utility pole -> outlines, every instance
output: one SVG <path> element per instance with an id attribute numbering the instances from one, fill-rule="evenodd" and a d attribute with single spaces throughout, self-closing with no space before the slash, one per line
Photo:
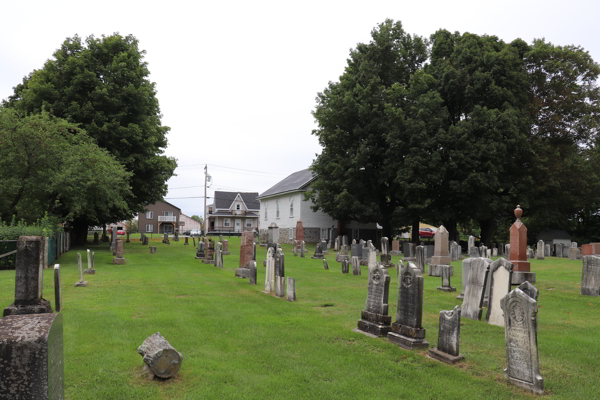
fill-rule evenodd
<path id="1" fill-rule="evenodd" d="M 207 170 L 207 165 L 205 165 L 205 169 L 204 170 L 205 174 L 204 191 L 204 236 L 206 236 L 208 231 L 208 224 L 207 207 L 206 203 L 207 195 L 207 179 L 208 175 Z"/>

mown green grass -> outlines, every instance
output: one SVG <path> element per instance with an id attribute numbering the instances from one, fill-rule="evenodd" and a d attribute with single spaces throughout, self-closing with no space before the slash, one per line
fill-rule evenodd
<path id="1" fill-rule="evenodd" d="M 239 237 L 229 239 L 231 255 L 225 256 L 225 268 L 221 270 L 196 260 L 193 245 L 183 246 L 183 239 L 166 246 L 157 238 L 149 244 L 158 246 L 157 254 L 149 254 L 148 248 L 135 241 L 125 246 L 127 265 L 114 265 L 106 243 L 88 247 L 96 252 L 97 274 L 84 276 L 90 286 L 77 289 L 76 253 L 81 252 L 85 260 L 85 248 L 75 248 L 61 257 L 64 327 L 65 399 L 263 399 L 267 398 L 330 399 L 396 398 L 417 399 L 518 399 L 536 397 L 504 383 L 504 333 L 502 328 L 463 318 L 461 329 L 461 352 L 467 359 L 457 366 L 450 366 L 425 358 L 425 351 L 406 351 L 382 339 L 375 339 L 353 332 L 367 293 L 366 266 L 361 276 L 343 275 L 332 251 L 328 257 L 330 269 L 324 271 L 322 261 L 292 256 L 290 247 L 285 245 L 285 273 L 297 280 L 297 302 L 293 303 L 263 293 L 265 248 L 259 248 L 258 285 L 253 286 L 233 275 L 239 261 Z M 531 260 L 540 292 L 538 322 L 541 371 L 549 399 L 598 398 L 600 361 L 600 298 L 579 296 L 580 261 L 553 258 L 541 261 Z M 142 359 L 136 350 L 146 337 L 158 331 L 185 357 L 180 373 L 169 381 L 151 381 L 142 375 Z M 436 346 L 439 312 L 460 304 L 455 294 L 436 291 L 440 279 L 426 276 L 424 322 L 430 347 Z M 0 304 L 9 305 L 14 297 L 14 271 L 0 271 Z M 391 269 L 390 315 L 396 316 L 396 273 Z M 45 275 L 45 297 L 53 302 L 52 272 L 48 269 Z M 461 287 L 457 278 L 452 285 Z"/>

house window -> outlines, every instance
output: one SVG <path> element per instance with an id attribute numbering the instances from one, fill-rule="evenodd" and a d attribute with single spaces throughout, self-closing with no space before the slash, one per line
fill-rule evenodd
<path id="1" fill-rule="evenodd" d="M 153 219 L 153 211 L 146 211 L 146 219 Z"/>
<path id="2" fill-rule="evenodd" d="M 296 235 L 295 236 L 296 230 L 295 228 L 291 228 L 288 230 L 289 234 L 289 240 L 291 240 L 295 239 Z"/>
<path id="3" fill-rule="evenodd" d="M 290 206 L 290 218 L 294 216 L 294 202 L 293 204 L 294 198 L 292 197 L 289 198 Z"/>
<path id="4" fill-rule="evenodd" d="M 279 208 L 280 202 L 278 198 L 276 201 L 276 218 L 279 218 L 280 216 L 280 210 Z"/>
<path id="5" fill-rule="evenodd" d="M 252 221 L 251 219 L 247 219 L 246 222 L 246 227 L 252 227 Z"/>
<path id="6" fill-rule="evenodd" d="M 321 240 L 327 240 L 327 236 L 328 230 L 327 228 L 322 228 L 321 231 Z"/>
<path id="7" fill-rule="evenodd" d="M 171 211 L 164 211 L 164 216 L 173 216 L 173 212 Z"/>
<path id="8" fill-rule="evenodd" d="M 224 222 L 223 225 L 224 227 L 228 227 L 232 226 L 230 224 L 230 218 L 224 218 Z"/>
<path id="9" fill-rule="evenodd" d="M 236 204 L 236 210 L 240 210 L 241 208 L 240 204 Z"/>
<path id="10" fill-rule="evenodd" d="M 264 205 L 264 212 L 265 210 L 264 216 L 264 220 L 267 221 L 268 217 L 268 202 L 265 202 Z"/>
<path id="11" fill-rule="evenodd" d="M 154 232 L 153 231 L 153 226 L 155 225 L 151 224 L 146 224 L 146 228 L 145 232 L 150 233 Z"/>

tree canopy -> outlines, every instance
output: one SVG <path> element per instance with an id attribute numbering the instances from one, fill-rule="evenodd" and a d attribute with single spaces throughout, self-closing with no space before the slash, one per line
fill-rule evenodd
<path id="1" fill-rule="evenodd" d="M 131 174 L 112 156 L 106 150 L 102 149 L 77 126 L 64 120 L 51 116 L 46 112 L 22 117 L 16 110 L 0 108 L 0 190 L 0 216 L 3 221 L 9 221 L 14 217 L 31 223 L 44 216 L 46 212 L 63 220 L 70 220 L 83 216 L 91 221 L 96 222 L 106 219 L 113 210 L 127 211 L 127 205 L 123 199 L 131 190 L 128 183 Z"/>
<path id="2" fill-rule="evenodd" d="M 78 36 L 66 39 L 51 59 L 46 62 L 42 69 L 33 71 L 16 87 L 13 95 L 3 105 L 30 114 L 44 111 L 78 125 L 102 148 L 107 149 L 130 173 L 128 180 L 131 191 L 124 191 L 121 196 L 128 206 L 114 208 L 101 223 L 128 218 L 146 205 L 161 199 L 167 192 L 166 181 L 171 177 L 176 166 L 175 160 L 164 155 L 164 150 L 167 145 L 166 134 L 170 128 L 161 125 L 161 116 L 154 82 L 150 81 L 147 63 L 143 60 L 145 51 L 139 49 L 137 40 L 133 35 L 123 36 L 116 34 L 99 38 L 91 36 L 84 41 Z M 79 222 L 81 226 L 91 222 L 83 217 Z"/>
<path id="3" fill-rule="evenodd" d="M 478 221 L 484 242 L 488 244 L 497 225 L 512 218 L 512 211 L 518 203 L 528 208 L 527 216 L 546 218 L 546 225 L 571 225 L 577 213 L 586 212 L 589 217 L 600 202 L 596 190 L 600 184 L 597 149 L 600 95 L 597 85 L 598 66 L 584 50 L 575 46 L 559 47 L 538 39 L 531 46 L 519 39 L 507 44 L 496 37 L 438 30 L 428 40 L 405 33 L 400 23 L 387 20 L 372 31 L 370 42 L 351 50 L 347 66 L 337 82 L 331 82 L 318 96 L 314 117 L 319 127 L 313 131 L 323 148 L 311 166 L 317 177 L 309 194 L 319 209 L 342 221 L 377 222 L 384 227 L 386 236 L 401 226 L 413 225 L 413 235 L 420 219 L 434 224 L 443 223 L 454 234 L 458 222 Z"/>

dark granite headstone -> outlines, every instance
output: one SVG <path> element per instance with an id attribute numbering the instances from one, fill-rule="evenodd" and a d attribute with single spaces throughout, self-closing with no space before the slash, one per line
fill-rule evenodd
<path id="1" fill-rule="evenodd" d="M 354 257 L 362 258 L 362 248 L 361 244 L 353 243 L 351 246 L 351 255 Z"/>
<path id="2" fill-rule="evenodd" d="M 361 319 L 357 322 L 358 330 L 377 336 L 385 336 L 391 329 L 391 316 L 388 315 L 388 301 L 390 277 L 388 275 L 386 270 L 378 264 L 369 271 L 368 286 L 368 292 L 364 311 L 361 312 Z"/>
<path id="3" fill-rule="evenodd" d="M 45 313 L 47 314 L 18 315 L 7 316 L 0 320 L 0 398 L 8 400 L 14 399 L 57 400 L 64 398 L 63 326 L 63 319 L 62 314 Z"/>
<path id="4" fill-rule="evenodd" d="M 425 330 L 422 326 L 423 303 L 424 293 L 424 278 L 420 270 L 415 264 L 411 262 L 404 264 L 400 262 L 398 266 L 399 270 L 398 276 L 399 282 L 398 287 L 397 302 L 396 321 L 392 325 L 392 332 L 388 332 L 388 340 L 393 343 L 401 347 L 408 349 L 428 349 L 428 343 L 425 339 Z"/>
<path id="5" fill-rule="evenodd" d="M 446 310 L 440 311 L 438 342 L 437 347 L 428 350 L 428 355 L 433 358 L 449 364 L 453 364 L 464 359 L 464 357 L 459 353 L 460 335 L 460 320 L 461 310 L 459 306 L 455 306 L 454 310 L 444 311 Z"/>
<path id="6" fill-rule="evenodd" d="M 504 371 L 505 379 L 512 384 L 537 394 L 544 394 L 543 379 L 540 374 L 537 340 L 537 301 L 522 290 L 519 286 L 504 297 L 501 302 L 501 307 L 504 312 L 505 340 L 507 367 Z"/>

